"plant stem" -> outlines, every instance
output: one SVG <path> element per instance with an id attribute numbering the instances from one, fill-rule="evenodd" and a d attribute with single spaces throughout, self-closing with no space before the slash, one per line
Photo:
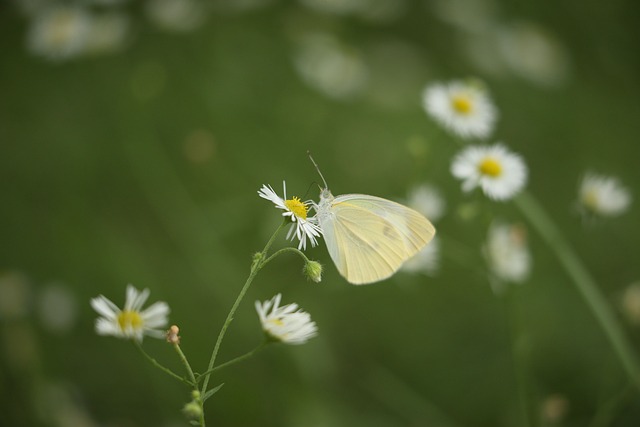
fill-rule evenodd
<path id="1" fill-rule="evenodd" d="M 305 263 L 309 262 L 308 258 L 303 252 L 296 248 L 292 247 L 286 247 L 277 251 L 273 254 L 267 258 L 266 258 L 262 264 L 262 266 L 266 265 L 268 263 L 279 255 L 286 252 L 291 252 L 295 253 L 299 255 L 304 259 Z"/>
<path id="2" fill-rule="evenodd" d="M 178 343 L 174 344 L 174 348 L 178 354 L 180 359 L 184 365 L 186 369 L 193 384 L 193 387 L 196 392 L 199 392 L 198 388 L 198 384 L 191 366 L 183 352 L 180 347 Z M 204 408 L 204 403 L 201 397 L 197 397 L 197 401 L 200 407 L 200 413 L 198 421 L 201 427 L 205 427 Z M 195 394 L 198 395 L 199 393 Z"/>
<path id="3" fill-rule="evenodd" d="M 261 350 L 270 342 L 266 340 L 257 347 L 243 355 L 240 356 L 221 364 L 203 373 L 198 377 L 200 377 L 211 374 L 221 369 L 232 365 L 238 362 L 248 359 Z"/>
<path id="4" fill-rule="evenodd" d="M 630 344 L 621 327 L 594 280 L 578 257 L 561 234 L 553 222 L 534 197 L 524 192 L 515 199 L 515 203 L 555 253 L 569 275 L 573 280 L 577 288 L 603 329 L 631 382 L 640 388 L 640 367 Z"/>
<path id="5" fill-rule="evenodd" d="M 276 237 L 285 225 L 286 221 L 285 220 L 278 228 L 271 237 L 263 249 L 254 260 L 250 273 L 244 285 L 236 299 L 220 331 L 209 362 L 201 391 L 202 395 L 206 393 L 208 384 L 215 361 L 221 344 L 227 329 L 233 319 L 234 314 L 247 291 L 258 272 L 264 266 L 265 262 L 266 253 L 273 243 Z"/>
<path id="6" fill-rule="evenodd" d="M 174 348 L 178 354 L 188 373 L 190 378 L 194 385 L 198 384 L 197 383 L 194 373 L 186 357 L 182 351 L 179 345 L 180 344 L 174 344 Z"/>
<path id="7" fill-rule="evenodd" d="M 141 345 L 138 341 L 134 340 L 133 342 L 138 350 L 143 354 L 143 356 L 155 366 L 169 375 L 178 380 L 190 386 L 194 386 L 196 385 L 195 381 L 191 382 L 180 376 L 169 369 L 165 367 L 158 362 L 147 353 L 144 350 Z"/>

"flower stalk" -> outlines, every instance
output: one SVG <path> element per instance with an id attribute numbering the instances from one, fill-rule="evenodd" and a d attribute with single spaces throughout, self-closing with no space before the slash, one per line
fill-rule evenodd
<path id="1" fill-rule="evenodd" d="M 584 265 L 563 237 L 553 222 L 534 197 L 524 192 L 514 199 L 516 205 L 528 219 L 541 236 L 555 253 L 563 266 L 574 282 L 578 290 L 604 331 L 630 380 L 636 387 L 640 388 L 640 366 L 632 348 L 620 325 L 594 280 Z"/>

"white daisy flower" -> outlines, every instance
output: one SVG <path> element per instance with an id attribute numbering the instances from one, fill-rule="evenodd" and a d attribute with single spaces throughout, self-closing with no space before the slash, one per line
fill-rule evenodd
<path id="1" fill-rule="evenodd" d="M 432 239 L 432 241 L 402 265 L 401 270 L 410 273 L 422 273 L 433 277 L 438 271 L 440 260 L 440 238 L 437 236 Z"/>
<path id="2" fill-rule="evenodd" d="M 168 321 L 167 316 L 171 310 L 165 302 L 156 302 L 144 310 L 140 310 L 149 296 L 149 290 L 145 289 L 141 292 L 129 284 L 126 291 L 126 298 L 123 310 L 119 309 L 114 303 L 102 295 L 91 300 L 91 305 L 101 316 L 96 321 L 96 332 L 100 335 L 111 335 L 122 338 L 142 341 L 144 334 L 157 338 L 165 338 L 165 331 L 161 329 L 167 326 Z"/>
<path id="3" fill-rule="evenodd" d="M 298 249 L 306 250 L 306 242 L 308 238 L 313 248 L 318 244 L 317 239 L 321 234 L 321 228 L 317 225 L 315 217 L 308 217 L 308 207 L 311 202 L 302 202 L 299 198 L 294 196 L 291 200 L 286 198 L 286 184 L 283 180 L 283 188 L 284 198 L 280 198 L 270 185 L 263 185 L 258 192 L 259 196 L 274 203 L 277 208 L 285 211 L 282 215 L 290 219 L 292 223 L 287 235 L 287 239 L 293 240 L 295 236 L 299 241 Z"/>
<path id="4" fill-rule="evenodd" d="M 28 47 L 35 54 L 55 60 L 66 59 L 84 52 L 92 24 L 92 17 L 84 8 L 76 6 L 64 6 L 60 5 L 50 7 L 43 10 L 36 15 L 30 25 L 28 37 Z"/>
<path id="5" fill-rule="evenodd" d="M 526 229 L 520 225 L 512 225 L 501 223 L 493 223 L 489 230 L 486 244 L 484 248 L 484 254 L 487 259 L 491 272 L 496 280 L 503 282 L 522 283 L 527 279 L 531 270 L 531 257 L 528 249 L 526 237 Z"/>
<path id="6" fill-rule="evenodd" d="M 527 179 L 527 167 L 520 156 L 511 152 L 504 146 L 500 144 L 489 146 L 471 146 L 466 148 L 455 157 L 452 163 L 451 172 L 457 178 L 463 180 L 462 189 L 466 192 L 470 191 L 479 186 L 487 197 L 496 200 L 506 200 L 511 198 L 525 186 Z"/>
<path id="7" fill-rule="evenodd" d="M 579 191 L 579 201 L 584 210 L 599 215 L 609 217 L 620 215 L 627 210 L 632 200 L 630 193 L 616 178 L 592 173 L 587 173 L 582 180 Z"/>
<path id="8" fill-rule="evenodd" d="M 430 116 L 446 128 L 463 138 L 486 138 L 491 134 L 498 116 L 498 113 L 483 85 L 472 82 L 453 81 L 447 84 L 438 83 L 427 86 L 423 93 L 423 107 Z"/>
<path id="9" fill-rule="evenodd" d="M 270 300 L 263 303 L 256 301 L 255 305 L 264 332 L 268 335 L 270 339 L 288 344 L 303 344 L 311 338 L 317 335 L 317 328 L 315 322 L 312 321 L 309 314 L 299 309 L 297 304 L 291 304 L 280 307 L 281 293 Z"/>
<path id="10" fill-rule="evenodd" d="M 425 183 L 414 187 L 410 190 L 408 197 L 408 206 L 425 215 L 430 221 L 434 222 L 442 218 L 446 210 L 446 202 L 438 188 L 430 184 Z"/>

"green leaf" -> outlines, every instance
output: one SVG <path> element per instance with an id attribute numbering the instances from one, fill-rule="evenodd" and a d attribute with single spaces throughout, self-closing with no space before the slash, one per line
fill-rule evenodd
<path id="1" fill-rule="evenodd" d="M 221 384 L 207 391 L 202 398 L 202 402 L 204 402 L 221 389 L 224 384 L 224 383 Z"/>

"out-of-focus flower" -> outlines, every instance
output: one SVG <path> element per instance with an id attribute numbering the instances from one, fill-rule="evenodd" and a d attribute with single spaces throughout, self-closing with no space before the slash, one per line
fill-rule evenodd
<path id="1" fill-rule="evenodd" d="M 625 290 L 622 297 L 622 311 L 629 321 L 635 325 L 640 325 L 640 282 L 636 282 L 628 286 Z"/>
<path id="2" fill-rule="evenodd" d="M 311 34 L 302 38 L 294 56 L 294 66 L 302 78 L 308 85 L 332 98 L 345 99 L 357 95 L 364 89 L 368 76 L 368 68 L 357 51 L 342 44 L 328 34 Z"/>
<path id="3" fill-rule="evenodd" d="M 479 186 L 486 196 L 495 200 L 506 200 L 512 198 L 525 186 L 527 179 L 527 167 L 520 156 L 511 152 L 501 144 L 496 144 L 491 146 L 471 146 L 466 148 L 455 157 L 452 163 L 451 171 L 454 176 L 463 181 L 462 190 L 468 192 Z"/>
<path id="4" fill-rule="evenodd" d="M 490 270 L 494 278 L 501 282 L 520 283 L 524 282 L 529 276 L 531 268 L 531 257 L 528 248 L 526 234 L 526 229 L 521 225 L 512 225 L 496 222 L 490 227 L 484 252 L 488 262 Z"/>
<path id="5" fill-rule="evenodd" d="M 440 261 L 440 239 L 436 236 L 431 241 L 431 242 L 422 249 L 415 255 L 405 262 L 401 268 L 404 271 L 410 273 L 422 273 L 432 277 L 438 272 Z"/>
<path id="6" fill-rule="evenodd" d="M 569 57 L 565 49 L 560 42 L 547 31 L 536 24 L 525 22 L 521 22 L 504 27 L 497 32 L 497 50 L 505 64 L 516 74 L 534 83 L 542 85 L 552 85 L 560 83 L 566 78 L 569 70 Z"/>
<path id="7" fill-rule="evenodd" d="M 116 337 L 141 341 L 145 335 L 160 338 L 166 337 L 163 329 L 168 323 L 169 306 L 164 302 L 156 302 L 144 310 L 141 310 L 149 295 L 149 290 L 145 289 L 141 292 L 132 286 L 128 284 L 124 309 L 119 309 L 113 302 L 101 295 L 91 300 L 91 305 L 101 316 L 96 321 L 96 332 L 100 335 L 112 335 Z"/>
<path id="8" fill-rule="evenodd" d="M 88 38 L 86 48 L 87 53 L 99 54 L 116 52 L 123 48 L 127 39 L 129 31 L 129 17 L 123 14 L 122 13 L 106 13 L 94 16 L 90 30 L 88 34 Z"/>
<path id="9" fill-rule="evenodd" d="M 630 192 L 621 184 L 617 178 L 608 176 L 591 173 L 587 173 L 583 178 L 579 190 L 579 202 L 583 210 L 588 213 L 599 215 L 605 217 L 612 217 L 620 215 L 628 210 L 632 200 Z"/>
<path id="10" fill-rule="evenodd" d="M 476 81 L 454 81 L 446 84 L 440 83 L 432 84 L 426 87 L 423 93 L 423 106 L 426 112 L 435 120 L 447 129 L 463 138 L 486 138 L 491 134 L 498 116 L 497 110 L 490 98 L 483 84 Z"/>
<path id="11" fill-rule="evenodd" d="M 342 15 L 348 14 L 362 10 L 366 7 L 368 0 L 300 0 L 301 3 L 310 8 L 321 12 Z"/>
<path id="12" fill-rule="evenodd" d="M 566 416 L 569 410 L 569 402 L 567 398 L 560 394 L 553 394 L 546 397 L 543 401 L 541 407 L 541 416 L 544 422 L 543 426 L 549 424 L 555 425 L 563 420 Z"/>
<path id="13" fill-rule="evenodd" d="M 51 332 L 62 333 L 68 332 L 73 327 L 77 314 L 77 302 L 75 296 L 68 287 L 60 283 L 52 283 L 43 287 L 38 296 L 37 311 L 43 327 Z"/>
<path id="14" fill-rule="evenodd" d="M 42 9 L 32 19 L 28 35 L 28 47 L 34 54 L 54 60 L 61 60 L 70 58 L 84 52 L 88 41 L 93 21 L 92 16 L 83 8 L 79 6 L 64 5 L 60 4 Z"/>
<path id="15" fill-rule="evenodd" d="M 311 338 L 317 335 L 317 328 L 315 322 L 312 321 L 309 314 L 299 309 L 296 303 L 283 306 L 279 306 L 281 298 L 281 293 L 270 300 L 263 303 L 256 301 L 255 305 L 263 330 L 271 340 L 279 341 L 288 344 L 302 344 L 306 342 Z"/>
<path id="16" fill-rule="evenodd" d="M 408 206 L 421 213 L 431 221 L 434 222 L 443 217 L 446 211 L 446 202 L 441 193 L 436 187 L 430 184 L 425 183 L 414 187 L 409 191 L 408 200 Z"/>
<path id="17" fill-rule="evenodd" d="M 463 31 L 477 33 L 485 31 L 495 25 L 497 10 L 495 2 L 491 0 L 437 0 L 428 2 L 438 18 L 447 23 L 454 26 Z"/>
<path id="18" fill-rule="evenodd" d="M 207 17 L 207 10 L 205 7 L 205 2 L 194 0 L 148 0 L 146 3 L 146 13 L 149 19 L 159 27 L 167 31 L 184 32 L 192 31 L 200 27 L 205 21 Z"/>
<path id="19" fill-rule="evenodd" d="M 292 239 L 297 236 L 299 242 L 298 249 L 306 250 L 306 242 L 308 238 L 314 248 L 317 244 L 317 239 L 321 234 L 321 230 L 317 223 L 316 217 L 308 217 L 308 210 L 309 202 L 303 202 L 298 198 L 286 199 L 286 184 L 283 180 L 283 188 L 284 198 L 279 197 L 275 192 L 271 186 L 264 185 L 258 192 L 259 196 L 272 202 L 279 209 L 284 210 L 282 215 L 289 218 L 292 222 L 292 224 L 287 235 L 287 239 Z"/>

